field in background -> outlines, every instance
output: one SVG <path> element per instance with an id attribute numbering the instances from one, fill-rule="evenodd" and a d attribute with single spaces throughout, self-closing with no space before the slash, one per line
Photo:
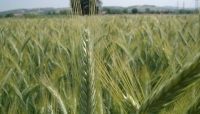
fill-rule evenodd
<path id="1" fill-rule="evenodd" d="M 178 16 L 174 15 L 120 15 L 118 16 L 90 16 L 81 17 L 77 16 L 68 18 L 48 18 L 26 19 L 20 18 L 0 19 L 0 113 L 5 114 L 52 114 L 56 113 L 61 114 L 65 113 L 74 114 L 84 113 L 88 114 L 92 113 L 101 114 L 125 114 L 136 113 L 140 114 L 149 113 L 173 114 L 196 113 L 200 112 L 200 46 L 200 21 L 198 15 L 182 15 Z"/>

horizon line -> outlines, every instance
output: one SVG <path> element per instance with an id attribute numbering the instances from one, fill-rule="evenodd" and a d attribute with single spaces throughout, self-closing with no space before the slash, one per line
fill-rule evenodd
<path id="1" fill-rule="evenodd" d="M 56 9 L 63 8 L 71 8 L 69 7 L 35 7 L 31 8 L 20 8 L 5 10 L 0 10 L 0 12 L 12 11 L 13 10 L 27 9 L 39 9 L 52 8 Z M 162 7 L 172 7 L 176 8 L 176 6 L 169 6 L 171 5 L 167 6 L 163 6 L 151 5 L 143 4 L 145 5 L 138 5 L 124 6 L 117 6 L 105 5 L 101 6 L 104 7 L 121 7 L 126 8 L 134 6 L 149 6 Z M 187 9 L 194 9 L 196 8 L 190 7 L 184 7 Z M 180 7 L 179 9 L 181 9 Z"/>

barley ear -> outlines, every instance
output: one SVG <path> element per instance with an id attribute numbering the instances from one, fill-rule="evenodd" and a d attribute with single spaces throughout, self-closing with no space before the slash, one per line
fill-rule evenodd
<path id="1" fill-rule="evenodd" d="M 156 109 L 160 109 L 169 104 L 166 104 L 166 102 L 172 102 L 177 96 L 182 94 L 184 92 L 182 91 L 186 86 L 191 84 L 197 79 L 196 76 L 197 75 L 200 73 L 199 68 L 200 70 L 200 53 L 198 53 L 194 58 L 192 61 L 185 65 L 184 66 L 178 73 L 168 80 L 162 84 L 152 93 L 150 97 L 146 99 L 139 109 L 138 114 L 142 114 L 148 112 L 158 113 Z"/>
<path id="2" fill-rule="evenodd" d="M 80 110 L 81 108 L 80 113 L 83 114 L 94 114 L 95 110 L 95 104 L 96 106 L 95 100 L 95 96 L 94 79 L 94 65 L 92 57 L 93 51 L 92 53 L 92 48 L 93 46 L 90 38 L 90 34 L 89 29 L 84 29 L 82 35 L 82 47 L 81 64 L 81 94 L 80 99 L 81 103 Z"/>

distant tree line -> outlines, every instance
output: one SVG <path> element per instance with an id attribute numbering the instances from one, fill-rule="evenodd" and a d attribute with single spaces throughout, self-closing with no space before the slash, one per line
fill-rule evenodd
<path id="1" fill-rule="evenodd" d="M 11 13 L 9 13 L 4 16 L 7 18 L 15 16 Z"/>
<path id="2" fill-rule="evenodd" d="M 197 11 L 193 10 L 179 9 L 181 10 L 176 11 L 166 10 L 162 11 L 158 10 L 157 11 L 153 10 L 151 10 L 148 8 L 145 9 L 145 11 L 140 11 L 136 8 L 134 8 L 131 10 L 127 8 L 121 9 L 105 7 L 105 8 L 102 9 L 102 11 L 106 11 L 106 14 L 191 14 L 198 13 Z M 60 15 L 72 15 L 72 11 L 68 10 L 61 10 L 58 12 L 49 12 L 44 15 L 53 15 L 51 16 Z M 41 14 L 42 15 L 34 14 L 22 14 L 21 18 L 22 17 L 29 18 L 33 18 L 38 17 L 43 15 Z M 9 13 L 5 15 L 0 15 L 0 18 L 11 18 L 16 16 L 12 13 Z"/>
<path id="3" fill-rule="evenodd" d="M 125 8 L 124 9 L 118 8 L 120 9 L 114 8 L 105 7 L 101 10 L 104 11 L 106 11 L 107 14 L 178 14 L 176 13 L 181 14 L 190 14 L 199 13 L 194 10 L 189 10 L 183 9 L 177 10 L 171 11 L 173 10 L 152 10 L 148 8 L 145 9 L 145 11 L 140 11 L 136 8 L 130 9 L 132 10 Z"/>
<path id="4" fill-rule="evenodd" d="M 48 12 L 47 15 L 66 15 L 71 14 L 71 11 L 69 10 L 62 10 L 58 12 L 53 11 L 55 12 Z"/>
<path id="5" fill-rule="evenodd" d="M 45 15 L 71 15 L 70 11 L 71 12 L 72 11 L 66 10 L 62 10 L 58 12 L 49 12 L 45 14 L 20 14 L 19 18 L 20 17 L 28 18 L 32 18 L 39 17 Z M 0 18 L 10 18 L 15 17 L 17 16 L 12 13 L 9 13 L 5 15 L 0 15 Z"/>

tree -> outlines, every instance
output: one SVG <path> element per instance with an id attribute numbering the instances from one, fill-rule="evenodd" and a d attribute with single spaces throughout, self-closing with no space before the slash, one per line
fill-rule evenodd
<path id="1" fill-rule="evenodd" d="M 48 12 L 47 15 L 51 15 L 51 12 Z"/>
<path id="2" fill-rule="evenodd" d="M 184 14 L 185 12 L 185 10 L 184 9 L 180 9 L 179 12 L 180 14 Z"/>
<path id="3" fill-rule="evenodd" d="M 5 17 L 7 18 L 15 16 L 11 13 L 7 13 L 9 14 L 5 14 L 7 15 Z"/>
<path id="4" fill-rule="evenodd" d="M 62 15 L 67 15 L 67 11 L 65 10 L 61 10 L 60 13 Z"/>
<path id="5" fill-rule="evenodd" d="M 112 10 L 108 7 L 104 7 L 102 10 L 102 11 L 106 11 L 107 14 L 111 14 Z"/>
<path id="6" fill-rule="evenodd" d="M 80 4 L 78 0 L 71 0 L 70 3 L 71 1 L 71 6 L 74 13 L 79 14 L 85 15 L 94 14 L 98 14 L 101 6 L 102 4 L 101 0 L 80 0 Z"/>
<path id="7" fill-rule="evenodd" d="M 126 14 L 128 14 L 128 9 L 126 7 L 124 10 L 123 8 L 123 13 Z"/>
<path id="8" fill-rule="evenodd" d="M 191 10 L 185 10 L 185 13 L 188 14 L 192 14 L 194 12 Z"/>
<path id="9" fill-rule="evenodd" d="M 3 18 L 2 14 L 1 16 L 0 14 L 0 18 Z"/>
<path id="10" fill-rule="evenodd" d="M 168 10 L 164 11 L 161 11 L 165 14 L 169 14 L 171 12 Z"/>
<path id="11" fill-rule="evenodd" d="M 145 11 L 146 13 L 150 13 L 150 9 L 148 8 L 146 8 Z"/>
<path id="12" fill-rule="evenodd" d="M 156 11 L 152 10 L 151 9 L 150 14 L 155 14 L 155 12 Z"/>
<path id="13" fill-rule="evenodd" d="M 137 8 L 133 8 L 135 9 L 132 9 L 132 13 L 134 14 L 138 13 L 138 9 Z"/>
<path id="14" fill-rule="evenodd" d="M 112 9 L 111 12 L 111 14 L 123 14 L 123 11 L 120 9 Z"/>
<path id="15" fill-rule="evenodd" d="M 106 10 L 108 14 L 111 14 L 111 9 L 110 8 L 106 8 L 108 9 Z"/>

